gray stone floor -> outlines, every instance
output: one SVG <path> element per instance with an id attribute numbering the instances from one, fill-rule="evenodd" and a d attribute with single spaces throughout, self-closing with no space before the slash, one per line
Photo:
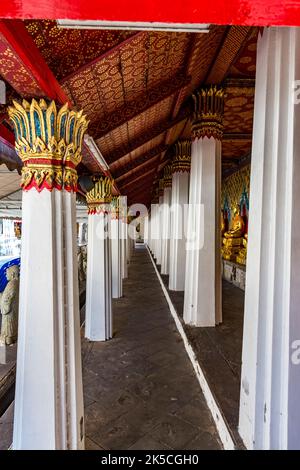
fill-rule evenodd
<path id="1" fill-rule="evenodd" d="M 243 446 L 238 433 L 238 425 L 241 369 L 243 329 L 244 309 L 244 291 L 224 280 L 223 279 L 222 300 L 222 307 L 223 319 L 222 324 L 215 327 L 205 328 L 197 328 L 186 325 L 183 320 L 184 293 L 171 291 L 168 289 L 169 277 L 162 274 L 163 281 L 168 290 L 170 297 L 180 319 L 188 339 L 203 371 L 210 388 L 213 393 L 216 400 L 231 431 L 237 446 L 242 448 Z"/>
<path id="2" fill-rule="evenodd" d="M 91 449 L 123 450 L 127 449 L 154 450 L 173 449 L 177 450 L 222 449 L 217 432 L 182 342 L 176 328 L 147 251 L 140 249 L 135 251 L 129 267 L 129 277 L 124 283 L 124 298 L 114 301 L 114 336 L 112 340 L 102 343 L 83 342 L 83 365 L 86 431 L 86 448 Z"/>

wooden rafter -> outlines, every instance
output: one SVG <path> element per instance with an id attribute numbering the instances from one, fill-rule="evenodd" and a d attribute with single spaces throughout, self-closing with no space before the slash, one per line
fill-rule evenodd
<path id="1" fill-rule="evenodd" d="M 181 122 L 189 117 L 191 111 L 189 106 L 185 106 L 180 112 L 177 117 L 172 120 L 163 122 L 157 125 L 153 126 L 150 130 L 146 131 L 140 136 L 130 142 L 129 146 L 123 146 L 118 149 L 109 156 L 107 160 L 110 163 L 117 161 L 143 145 L 169 130 Z"/>
<path id="2" fill-rule="evenodd" d="M 160 144 L 149 151 L 144 153 L 135 159 L 131 160 L 129 163 L 121 167 L 119 170 L 113 171 L 114 176 L 116 179 L 125 174 L 149 160 L 153 157 L 167 150 L 168 146 L 164 144 Z"/>
<path id="3" fill-rule="evenodd" d="M 132 178 L 136 178 L 138 176 L 142 175 L 151 168 L 155 167 L 157 164 L 157 159 L 159 155 L 159 154 L 138 166 L 126 173 L 122 175 L 118 178 L 116 180 L 119 186 L 124 185 L 126 181 Z"/>

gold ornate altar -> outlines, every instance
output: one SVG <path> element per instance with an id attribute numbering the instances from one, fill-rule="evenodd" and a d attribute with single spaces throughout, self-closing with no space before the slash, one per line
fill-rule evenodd
<path id="1" fill-rule="evenodd" d="M 223 259 L 245 265 L 247 253 L 247 209 L 249 201 L 250 179 L 250 165 L 247 166 L 227 177 L 222 183 L 222 210 L 221 217 L 222 247 L 222 255 Z M 227 228 L 229 216 L 232 212 L 234 214 L 230 229 Z"/>
<path id="2" fill-rule="evenodd" d="M 232 228 L 228 231 L 224 233 L 223 241 L 222 245 L 222 253 L 223 259 L 231 261 L 236 261 L 240 251 L 243 246 L 243 242 L 245 229 L 245 224 L 243 219 L 240 213 L 240 208 L 238 204 L 234 207 L 234 217 L 232 223 Z"/>

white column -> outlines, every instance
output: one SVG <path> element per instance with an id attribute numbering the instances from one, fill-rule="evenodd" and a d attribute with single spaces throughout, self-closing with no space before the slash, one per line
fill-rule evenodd
<path id="1" fill-rule="evenodd" d="M 76 167 L 81 159 L 81 142 L 88 123 L 82 113 L 70 111 L 66 105 L 57 110 L 54 101 L 48 105 L 44 100 L 33 100 L 29 103 L 25 101 L 7 109 L 15 129 L 16 151 L 24 163 L 21 185 L 23 189 L 22 214 L 22 238 L 16 383 L 14 410 L 13 450 L 59 450 L 84 448 L 84 421 L 81 358 L 77 248 L 76 203 L 77 178 Z"/>
<path id="2" fill-rule="evenodd" d="M 171 196 L 171 188 L 164 188 L 164 194 L 162 215 L 162 219 L 163 225 L 162 224 L 161 245 L 161 274 L 169 274 L 170 247 L 170 222 L 171 214 L 170 216 Z"/>
<path id="3" fill-rule="evenodd" d="M 40 194 L 34 189 L 23 192 L 22 215 L 22 239 L 17 366 L 13 440 L 13 449 L 80 449 L 84 447 L 84 430 L 79 309 L 78 272 L 76 250 L 77 245 L 76 222 L 76 199 L 75 194 L 55 189 L 51 192 L 45 189 Z"/>
<path id="4" fill-rule="evenodd" d="M 83 222 L 79 222 L 78 225 L 78 245 L 80 246 L 84 244 L 84 224 Z"/>
<path id="5" fill-rule="evenodd" d="M 173 172 L 172 179 L 171 214 L 170 247 L 170 262 L 169 285 L 169 290 L 179 291 L 183 291 L 185 286 L 186 245 L 185 229 L 186 219 L 185 215 L 188 207 L 189 188 L 190 154 L 191 143 L 186 141 L 184 147 L 185 153 L 181 154 L 183 145 L 179 141 L 178 146 L 178 162 L 174 161 L 174 164 L 178 163 L 178 165 L 174 166 L 174 170 L 179 170 Z"/>
<path id="6" fill-rule="evenodd" d="M 112 304 L 111 300 L 112 294 L 111 259 L 111 242 L 109 234 L 109 217 L 104 210 L 89 214 L 88 219 L 89 241 L 88 239 L 86 298 L 86 308 L 85 337 L 92 341 L 104 341 L 112 338 Z"/>
<path id="7" fill-rule="evenodd" d="M 150 227 L 149 229 L 149 215 L 146 215 L 144 219 L 144 243 L 147 245 L 149 245 Z"/>
<path id="8" fill-rule="evenodd" d="M 127 196 L 120 196 L 120 212 L 121 232 L 122 254 L 122 279 L 124 279 L 128 277 L 128 267 L 127 262 L 128 264 L 127 257 L 128 259 L 127 252 L 127 240 L 128 236 L 127 213 Z"/>
<path id="9" fill-rule="evenodd" d="M 111 214 L 111 238 L 112 260 L 112 298 L 119 298 L 123 296 L 122 289 L 122 253 L 121 226 L 122 222 L 119 217 L 119 198 L 114 196 L 113 200 Z"/>
<path id="10" fill-rule="evenodd" d="M 156 264 L 161 265 L 162 257 L 162 235 L 163 215 L 163 209 L 162 211 L 163 203 L 163 195 L 159 195 L 159 202 L 156 209 L 156 232 L 157 238 L 155 242 L 156 250 Z"/>
<path id="11" fill-rule="evenodd" d="M 219 139 L 219 130 L 215 131 L 214 127 L 210 132 L 210 123 L 206 125 L 204 113 L 199 113 L 204 122 L 200 128 L 200 133 L 194 132 L 195 139 L 192 144 L 188 224 L 185 286 L 184 307 L 184 321 L 189 325 L 205 327 L 214 326 L 221 321 L 221 265 L 220 246 L 221 242 L 220 231 L 220 205 L 221 143 Z M 216 109 L 212 109 L 212 114 L 220 115 L 219 119 L 221 122 L 221 115 L 223 107 L 223 93 L 214 88 L 206 90 L 207 106 L 209 110 L 210 97 L 209 95 L 212 89 Z M 190 242 L 195 235 L 195 243 Z M 201 100 L 205 99 L 200 91 Z"/>
<path id="12" fill-rule="evenodd" d="M 298 97 L 292 89 L 300 76 L 300 30 L 296 28 L 266 28 L 258 41 L 252 154 L 250 191 L 251 197 L 249 217 L 247 267 L 240 406 L 239 431 L 248 449 L 300 449 L 300 317 L 299 313 L 300 297 L 300 226 L 299 222 L 300 204 L 300 105 L 293 102 Z"/>

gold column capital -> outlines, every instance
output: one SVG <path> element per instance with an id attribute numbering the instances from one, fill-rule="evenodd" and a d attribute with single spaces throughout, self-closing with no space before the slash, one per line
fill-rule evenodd
<path id="1" fill-rule="evenodd" d="M 175 155 L 172 162 L 172 173 L 181 172 L 190 172 L 191 160 L 191 140 L 180 140 L 175 143 Z"/>
<path id="2" fill-rule="evenodd" d="M 82 142 L 84 133 L 89 125 L 82 111 L 69 110 L 67 103 L 58 109 L 54 101 L 48 103 L 43 99 L 38 100 L 32 99 L 30 103 L 24 99 L 21 104 L 13 100 L 13 106 L 8 107 L 8 114 L 14 125 L 15 139 L 15 148 L 18 155 L 24 163 L 22 171 L 21 187 L 26 190 L 35 187 L 39 192 L 43 189 L 64 189 L 68 191 L 77 191 L 77 178 L 76 168 L 82 158 Z"/>
<path id="3" fill-rule="evenodd" d="M 217 87 L 215 84 L 208 87 L 201 88 L 193 94 L 194 105 L 194 109 L 192 127 L 192 139 L 207 137 L 212 137 L 221 140 L 223 133 L 223 123 L 222 125 L 224 109 L 224 92 L 223 88 Z"/>
<path id="4" fill-rule="evenodd" d="M 170 188 L 172 185 L 172 164 L 167 164 L 164 168 L 164 180 L 163 178 L 164 184 L 164 188 Z"/>
<path id="5" fill-rule="evenodd" d="M 98 214 L 107 211 L 107 206 L 111 203 L 112 197 L 112 185 L 113 183 L 110 177 L 102 176 L 104 177 L 94 178 L 94 185 L 93 189 L 86 193 L 86 199 L 88 206 L 88 214 Z"/>
<path id="6" fill-rule="evenodd" d="M 114 219 L 119 219 L 120 215 L 120 197 L 118 196 L 113 196 L 111 200 L 111 218 Z"/>

